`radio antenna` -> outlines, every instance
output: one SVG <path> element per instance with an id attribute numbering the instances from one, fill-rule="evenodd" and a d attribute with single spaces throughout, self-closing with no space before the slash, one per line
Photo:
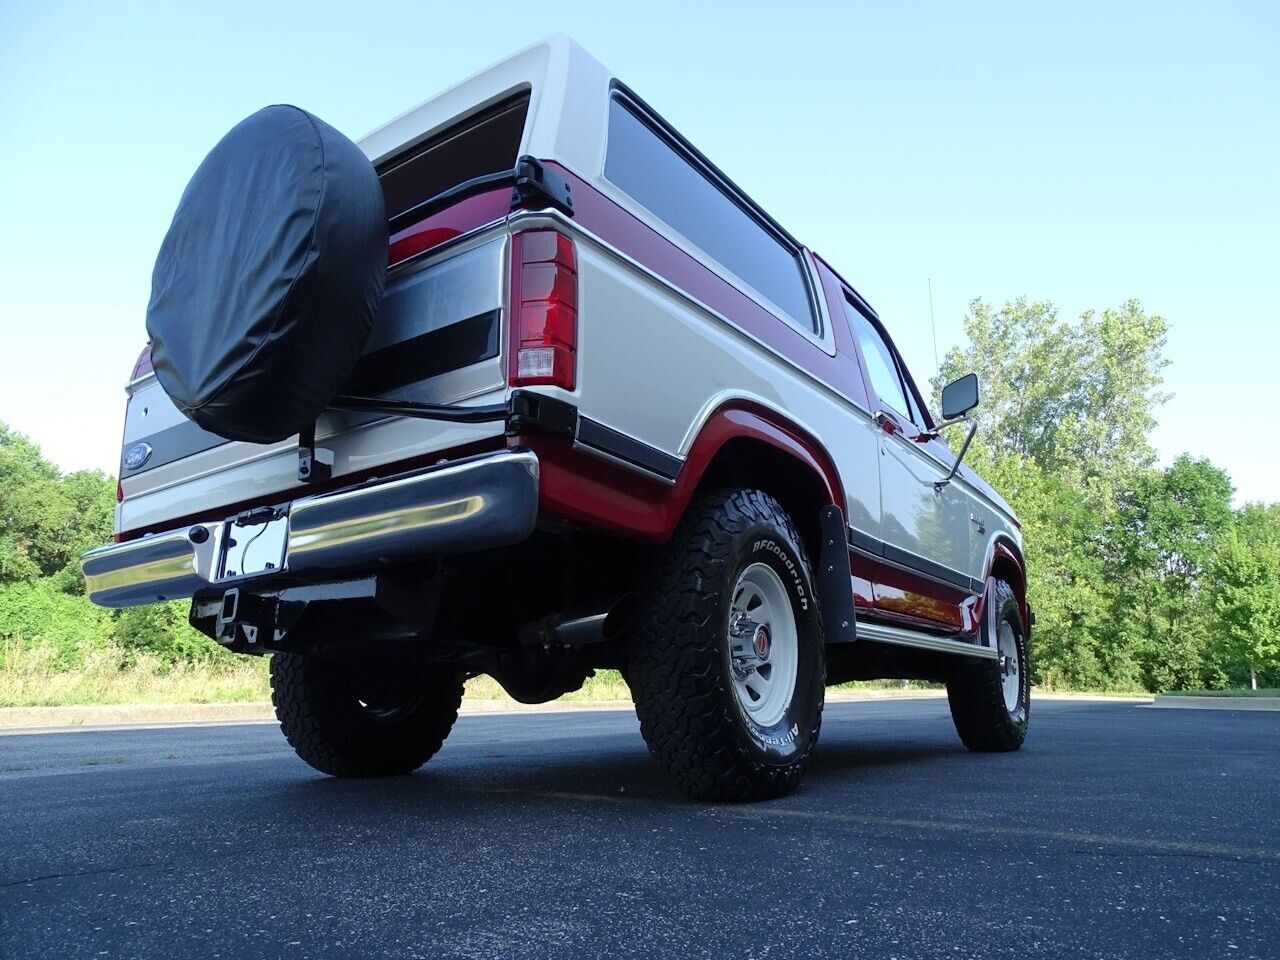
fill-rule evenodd
<path id="1" fill-rule="evenodd" d="M 934 316 L 934 307 L 931 278 L 927 278 L 928 287 L 931 325 L 935 363 L 935 370 L 940 372 L 940 366 L 938 354 L 938 350 L 936 328 L 936 324 Z"/>

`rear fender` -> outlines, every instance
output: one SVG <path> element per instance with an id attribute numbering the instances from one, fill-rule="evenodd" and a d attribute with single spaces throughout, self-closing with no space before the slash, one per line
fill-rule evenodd
<path id="1" fill-rule="evenodd" d="M 732 440 L 744 438 L 763 443 L 798 461 L 814 478 L 822 502 L 813 504 L 815 511 L 828 504 L 843 505 L 843 492 L 832 460 L 819 443 L 776 413 L 747 403 L 721 406 L 706 419 L 672 482 L 634 471 L 586 451 L 566 438 L 532 435 L 509 439 L 510 444 L 529 447 L 537 451 L 541 465 L 540 507 L 545 519 L 564 519 L 647 543 L 660 544 L 668 540 L 722 448 Z"/>
<path id="2" fill-rule="evenodd" d="M 793 459 L 812 477 L 818 496 L 810 516 L 796 519 L 820 538 L 809 543 L 816 564 L 815 579 L 824 612 L 824 626 L 829 643 L 853 639 L 854 619 L 849 556 L 845 532 L 844 493 L 833 460 L 819 441 L 776 412 L 747 401 L 734 401 L 717 408 L 702 425 L 672 484 L 638 473 L 577 448 L 570 439 L 542 436 L 520 437 L 519 444 L 535 448 L 541 463 L 540 508 L 544 522 L 570 521 L 650 544 L 660 544 L 670 539 L 686 508 L 728 443 L 745 439 L 763 444 Z"/>

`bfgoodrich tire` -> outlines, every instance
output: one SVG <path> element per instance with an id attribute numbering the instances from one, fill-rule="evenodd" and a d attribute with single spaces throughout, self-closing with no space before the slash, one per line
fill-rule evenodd
<path id="1" fill-rule="evenodd" d="M 1016 595 L 1011 585 L 1000 579 L 991 580 L 982 629 L 984 643 L 997 648 L 999 660 L 969 658 L 972 662 L 963 665 L 947 684 L 949 705 L 956 729 L 964 745 L 973 751 L 1006 752 L 1019 749 L 1024 741 L 1029 723 L 1030 697 L 1030 677 L 1027 640 Z"/>
<path id="2" fill-rule="evenodd" d="M 457 717 L 463 691 L 463 678 L 456 674 L 424 672 L 420 669 L 380 667 L 295 654 L 275 653 L 270 662 L 273 706 L 286 738 L 299 756 L 316 770 L 338 777 L 373 777 L 411 773 L 431 758 L 441 747 Z"/>
<path id="3" fill-rule="evenodd" d="M 643 735 L 655 759 L 684 792 L 698 799 L 745 801 L 778 797 L 794 789 L 803 777 L 819 735 L 825 683 L 821 617 L 803 544 L 789 516 L 771 496 L 758 490 L 733 489 L 707 493 L 690 505 L 671 542 L 665 547 L 641 593 L 629 647 L 628 676 Z"/>

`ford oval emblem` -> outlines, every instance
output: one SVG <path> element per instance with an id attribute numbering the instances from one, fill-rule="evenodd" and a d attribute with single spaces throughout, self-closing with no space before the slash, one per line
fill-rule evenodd
<path id="1" fill-rule="evenodd" d="M 123 458 L 124 467 L 129 470 L 136 470 L 143 466 L 149 459 L 153 452 L 152 446 L 146 442 L 140 442 L 132 445 L 125 450 Z"/>

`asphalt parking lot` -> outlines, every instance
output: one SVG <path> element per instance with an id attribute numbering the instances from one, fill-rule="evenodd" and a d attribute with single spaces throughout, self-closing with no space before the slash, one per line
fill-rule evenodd
<path id="1" fill-rule="evenodd" d="M 679 798 L 651 762 L 627 711 L 464 717 L 441 754 L 416 776 L 390 781 L 336 781 L 320 777 L 295 758 L 274 726 L 264 724 L 0 736 L 0 957 L 458 957 L 1278 957 L 1280 947 L 1280 714 L 1158 709 L 1126 703 L 1037 701 L 1028 745 L 1018 755 L 978 756 L 962 750 L 940 699 L 829 704 L 816 763 L 802 789 L 790 798 L 753 806 L 700 806 Z"/>

